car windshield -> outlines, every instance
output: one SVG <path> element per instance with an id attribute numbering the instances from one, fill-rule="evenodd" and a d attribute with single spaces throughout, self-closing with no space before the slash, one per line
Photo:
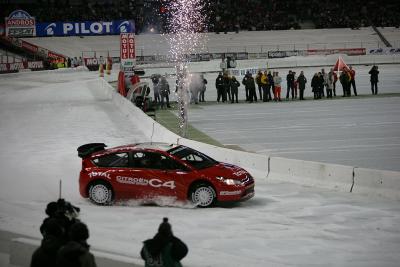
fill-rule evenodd
<path id="1" fill-rule="evenodd" d="M 168 151 L 170 154 L 184 161 L 190 165 L 197 169 L 204 169 L 215 165 L 219 163 L 215 160 L 207 156 L 200 152 L 190 148 L 183 146 L 179 146 L 174 148 L 173 148 Z"/>

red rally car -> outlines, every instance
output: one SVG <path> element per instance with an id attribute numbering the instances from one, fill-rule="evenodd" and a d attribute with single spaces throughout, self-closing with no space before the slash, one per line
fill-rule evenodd
<path id="1" fill-rule="evenodd" d="M 160 197 L 171 197 L 177 200 L 189 200 L 199 207 L 210 207 L 218 202 L 235 202 L 251 199 L 254 195 L 254 179 L 247 171 L 235 165 L 219 162 L 191 148 L 181 145 L 161 143 L 144 143 L 127 145 L 106 149 L 105 143 L 91 143 L 78 147 L 78 154 L 82 159 L 82 168 L 79 179 L 80 194 L 97 204 L 109 204 L 118 199 L 136 199 L 151 200 Z"/>

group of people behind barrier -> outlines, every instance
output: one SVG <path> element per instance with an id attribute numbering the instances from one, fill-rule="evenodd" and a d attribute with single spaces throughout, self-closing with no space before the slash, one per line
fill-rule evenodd
<path id="1" fill-rule="evenodd" d="M 356 85 L 356 81 L 355 77 L 356 73 L 351 65 L 349 68 L 345 67 L 339 72 L 332 69 L 328 72 L 323 69 L 313 75 L 310 86 L 311 86 L 314 99 L 329 98 L 337 97 L 337 82 L 339 81 L 342 87 L 343 92 L 342 97 L 350 97 L 352 89 L 355 96 L 358 96 Z M 259 70 L 255 78 L 250 72 L 247 72 L 242 80 L 242 85 L 244 85 L 246 101 L 252 103 L 258 100 L 265 102 L 274 101 L 282 101 L 282 84 L 283 80 L 278 71 L 264 70 L 266 71 Z M 215 84 L 217 92 L 217 102 L 225 102 L 238 103 L 238 89 L 240 85 L 235 76 L 230 76 L 227 71 L 219 73 L 216 79 Z M 305 100 L 304 93 L 308 81 L 303 71 L 297 76 L 295 71 L 290 70 L 286 76 L 286 100 L 293 99 Z M 378 91 L 378 66 L 374 65 L 369 72 L 370 76 L 371 88 L 372 94 L 376 95 Z"/>

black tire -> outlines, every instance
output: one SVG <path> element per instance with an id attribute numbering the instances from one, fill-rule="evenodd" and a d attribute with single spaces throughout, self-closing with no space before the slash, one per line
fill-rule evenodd
<path id="1" fill-rule="evenodd" d="M 210 184 L 205 183 L 201 183 L 196 185 L 195 185 L 190 192 L 190 199 L 192 203 L 199 207 L 205 208 L 206 207 L 210 207 L 214 205 L 216 201 L 216 193 L 214 189 Z"/>
<path id="2" fill-rule="evenodd" d="M 89 187 L 88 194 L 89 192 L 89 199 L 94 203 L 98 205 L 108 205 L 112 203 L 113 197 L 113 191 L 111 185 L 105 182 L 101 181 L 97 181 L 92 183 Z"/>

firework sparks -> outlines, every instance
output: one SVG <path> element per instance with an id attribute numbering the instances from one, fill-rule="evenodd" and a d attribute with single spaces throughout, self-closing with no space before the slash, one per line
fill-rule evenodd
<path id="1" fill-rule="evenodd" d="M 188 118 L 187 110 L 189 105 L 189 75 L 187 66 L 189 62 L 191 54 L 196 54 L 198 48 L 204 47 L 205 41 L 204 35 L 199 32 L 206 30 L 206 16 L 201 13 L 204 9 L 206 2 L 202 0 L 178 0 L 174 1 L 169 1 L 168 8 L 170 15 L 167 21 L 169 34 L 166 36 L 170 45 L 170 60 L 175 63 L 177 82 L 177 93 L 179 116 L 179 134 L 186 138 Z"/>

